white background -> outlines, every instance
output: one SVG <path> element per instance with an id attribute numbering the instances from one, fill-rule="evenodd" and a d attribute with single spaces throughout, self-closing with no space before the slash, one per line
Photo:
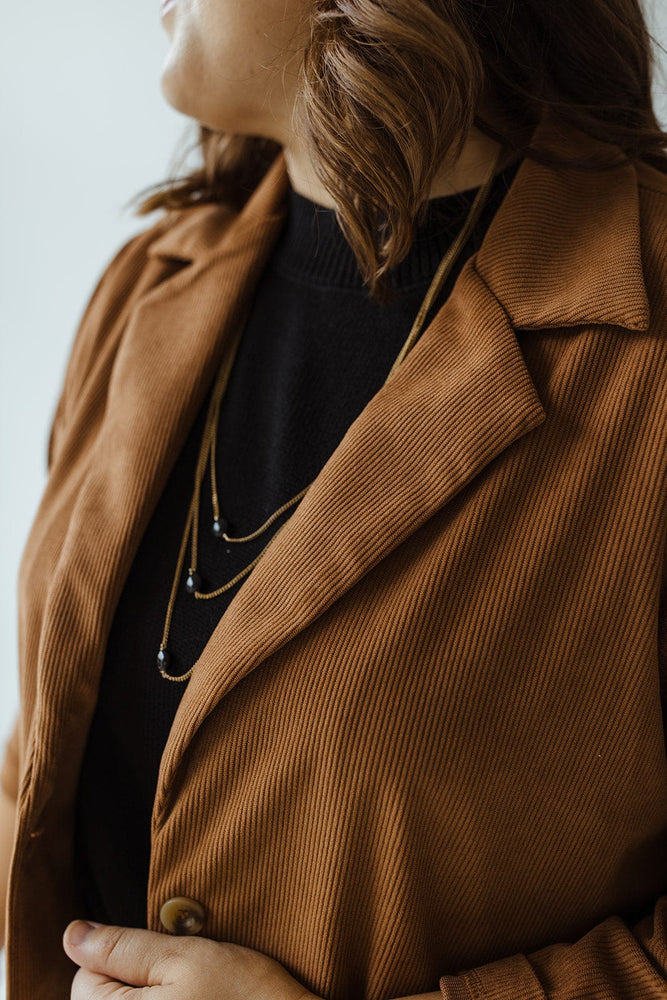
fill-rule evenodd
<path id="1" fill-rule="evenodd" d="M 0 682 L 0 755 L 17 706 L 16 577 L 21 553 L 45 484 L 47 437 L 74 332 L 96 281 L 117 249 L 130 237 L 159 216 L 134 217 L 121 206 L 140 189 L 167 176 L 183 143 L 192 145 L 196 136 L 195 123 L 168 106 L 158 83 L 169 42 L 159 16 L 159 1 L 115 0 L 114 4 L 77 0 L 58 5 L 49 0 L 8 4 L 0 37 L 0 108 L 4 154 L 0 162 L 0 441 Z M 647 0 L 646 10 L 652 34 L 667 48 L 667 0 Z M 667 124 L 667 56 L 657 48 L 656 103 L 663 127 Z"/>

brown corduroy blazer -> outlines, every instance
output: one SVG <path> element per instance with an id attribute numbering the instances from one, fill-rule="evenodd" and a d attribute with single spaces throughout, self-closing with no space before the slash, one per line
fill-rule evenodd
<path id="1" fill-rule="evenodd" d="M 605 173 L 560 172 L 526 159 L 477 252 L 466 261 L 451 295 L 391 380 L 369 401 L 226 610 L 195 666 L 162 757 L 154 809 L 146 927 L 160 931 L 159 907 L 169 896 L 191 896 L 205 907 L 203 935 L 265 951 L 325 1000 L 381 1000 L 440 989 L 445 1000 L 665 1000 L 667 996 L 667 601 L 667 176 L 642 162 Z M 217 204 L 172 211 L 125 243 L 104 271 L 79 322 L 50 432 L 48 481 L 25 547 L 19 574 L 20 715 L 1 770 L 4 788 L 19 801 L 7 912 L 9 1000 L 66 1000 L 75 968 L 61 949 L 61 932 L 81 912 L 72 877 L 73 803 L 112 615 L 143 531 L 281 228 L 288 181 L 282 152 L 239 213 Z M 547 115 L 534 133 L 534 144 L 568 156 L 597 145 L 574 130 L 557 129 Z"/>

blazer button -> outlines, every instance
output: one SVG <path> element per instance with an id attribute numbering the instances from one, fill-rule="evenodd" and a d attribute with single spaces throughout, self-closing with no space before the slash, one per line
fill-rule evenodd
<path id="1" fill-rule="evenodd" d="M 181 935 L 194 935 L 200 932 L 204 924 L 205 912 L 201 904 L 197 901 L 187 897 L 173 897 L 164 902 L 160 911 L 160 920 L 165 929 L 172 934 Z"/>

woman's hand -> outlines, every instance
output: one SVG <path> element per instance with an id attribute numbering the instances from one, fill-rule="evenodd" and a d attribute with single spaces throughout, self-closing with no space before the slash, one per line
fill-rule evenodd
<path id="1" fill-rule="evenodd" d="M 279 963 L 263 953 L 229 942 L 221 942 L 194 936 L 174 936 L 142 929 L 96 924 L 84 935 L 87 925 L 84 921 L 74 921 L 64 930 L 63 945 L 65 952 L 80 967 L 73 979 L 71 1000 L 204 1000 L 318 1000 Z"/>

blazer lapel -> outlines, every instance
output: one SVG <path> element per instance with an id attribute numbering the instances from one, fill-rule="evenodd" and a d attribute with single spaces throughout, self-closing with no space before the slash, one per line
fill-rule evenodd
<path id="1" fill-rule="evenodd" d="M 159 814 L 185 750 L 206 717 L 231 688 L 310 623 L 513 444 L 548 418 L 521 352 L 515 329 L 608 321 L 646 330 L 648 309 L 640 262 L 635 173 L 629 166 L 606 176 L 559 177 L 542 165 L 525 160 L 489 229 L 481 250 L 465 263 L 452 293 L 391 380 L 367 404 L 231 601 L 195 666 L 165 748 L 158 783 L 155 815 Z M 186 211 L 149 249 L 150 256 L 184 259 L 189 265 L 142 296 L 131 314 L 113 370 L 105 418 L 75 508 L 47 602 L 46 618 L 76 631 L 77 641 L 63 664 L 56 628 L 42 636 L 41 655 L 50 668 L 40 672 L 40 732 L 50 734 L 38 752 L 43 769 L 60 758 L 65 741 L 76 752 L 82 717 L 92 713 L 110 620 L 139 540 L 280 230 L 288 181 L 282 152 L 239 216 L 230 222 L 226 210 L 213 204 Z M 533 138 L 567 152 L 568 137 L 554 133 L 547 116 Z M 155 427 L 162 432 L 151 449 L 146 443 Z M 577 229 L 583 212 L 591 227 Z"/>
<path id="2" fill-rule="evenodd" d="M 307 626 L 367 572 L 477 476 L 493 459 L 547 417 L 504 311 L 468 261 L 458 279 L 456 291 L 418 341 L 393 379 L 373 397 L 352 425 L 281 530 L 276 534 L 228 606 L 195 666 L 177 714 L 162 763 L 158 798 L 170 786 L 172 774 L 187 744 L 212 708 L 248 673 Z"/>
<path id="3" fill-rule="evenodd" d="M 73 786 L 86 728 L 95 703 L 108 632 L 122 587 L 143 533 L 173 465 L 220 364 L 223 353 L 282 224 L 283 215 L 269 211 L 266 194 L 279 199 L 286 189 L 287 175 L 273 171 L 276 182 L 257 190 L 231 228 L 227 212 L 214 204 L 195 208 L 174 226 L 179 235 L 169 230 L 149 246 L 149 267 L 154 268 L 156 284 L 140 296 L 129 315 L 112 368 L 104 414 L 70 518 L 67 532 L 45 601 L 36 704 L 32 722 L 31 765 L 37 774 L 32 787 L 41 790 L 43 806 L 54 785 L 56 766 L 67 769 L 57 777 L 61 787 Z M 161 256 L 185 260 L 189 265 L 159 280 Z"/>
<path id="4" fill-rule="evenodd" d="M 493 459 L 545 421 L 547 415 L 525 363 L 514 327 L 550 327 L 586 322 L 617 323 L 642 331 L 648 326 L 648 304 L 640 262 L 636 183 L 633 167 L 625 167 L 600 181 L 599 175 L 560 176 L 531 161 L 525 160 L 478 253 L 466 262 L 450 296 L 391 380 L 373 397 L 352 425 L 280 532 L 272 540 L 226 610 L 196 664 L 181 703 L 161 763 L 155 817 L 164 809 L 176 768 L 194 734 L 217 703 L 252 670 L 316 619 L 358 580 L 484 470 Z M 534 142 L 567 153 L 568 136 L 558 134 L 547 114 L 535 132 Z M 586 150 L 588 139 L 579 135 L 574 155 Z"/>

